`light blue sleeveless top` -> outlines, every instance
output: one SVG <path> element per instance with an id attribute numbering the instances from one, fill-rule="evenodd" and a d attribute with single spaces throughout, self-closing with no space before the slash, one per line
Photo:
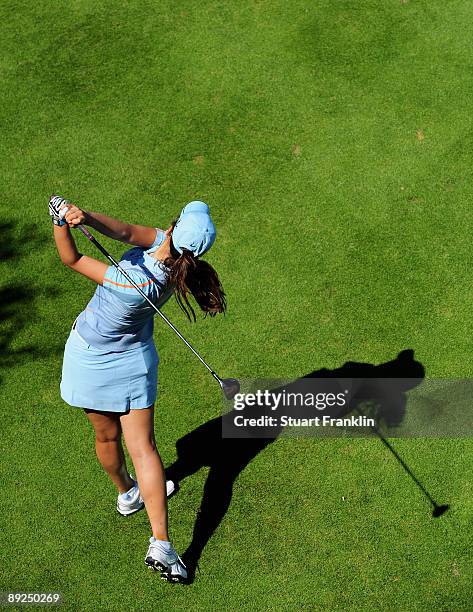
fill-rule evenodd
<path id="1" fill-rule="evenodd" d="M 104 278 L 103 286 L 99 285 L 85 310 L 81 312 L 76 322 L 76 330 L 85 341 L 95 348 L 119 352 L 145 346 L 153 338 L 153 318 L 155 311 L 121 273 L 113 266 L 109 266 Z M 166 284 L 168 270 L 163 263 L 149 255 L 160 246 L 165 238 L 164 231 L 157 230 L 156 239 L 152 246 L 146 250 L 139 247 L 133 248 L 124 253 L 119 263 L 159 309 L 172 295 L 174 288 Z"/>

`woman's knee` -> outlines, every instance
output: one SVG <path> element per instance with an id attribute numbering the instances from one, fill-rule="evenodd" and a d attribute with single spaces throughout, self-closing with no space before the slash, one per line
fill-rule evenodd
<path id="1" fill-rule="evenodd" d="M 153 436 L 147 436 L 142 438 L 137 438 L 130 440 L 125 440 L 129 454 L 134 461 L 148 457 L 157 454 L 157 449 L 155 441 Z"/>
<path id="2" fill-rule="evenodd" d="M 118 443 L 121 438 L 121 431 L 117 428 L 106 428 L 102 429 L 95 429 L 96 442 L 101 443 L 108 443 L 113 442 Z"/>

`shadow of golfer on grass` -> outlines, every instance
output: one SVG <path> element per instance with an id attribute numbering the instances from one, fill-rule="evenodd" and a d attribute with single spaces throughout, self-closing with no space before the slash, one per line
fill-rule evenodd
<path id="1" fill-rule="evenodd" d="M 0 272 L 2 279 L 6 279 L 0 288 L 0 368 L 1 372 L 35 358 L 50 354 L 51 350 L 29 343 L 21 347 L 15 346 L 15 340 L 21 333 L 34 319 L 37 300 L 42 297 L 50 298 L 60 293 L 56 287 L 42 285 L 38 286 L 29 283 L 23 278 L 21 283 L 16 280 L 23 260 L 26 256 L 36 252 L 46 243 L 45 238 L 34 225 L 22 225 L 13 221 L 0 221 L 0 234 L 3 238 L 0 242 Z M 27 244 L 28 248 L 23 247 Z"/>
<path id="2" fill-rule="evenodd" d="M 177 484 L 206 465 L 210 468 L 204 487 L 202 502 L 195 521 L 191 543 L 183 556 L 184 561 L 189 568 L 191 581 L 203 550 L 222 520 L 229 507 L 232 497 L 234 482 L 245 467 L 280 435 L 283 428 L 272 428 L 271 437 L 258 438 L 256 430 L 254 437 L 241 438 L 224 438 L 221 433 L 229 425 L 226 420 L 235 418 L 235 409 L 221 416 L 208 421 L 180 439 L 176 442 L 177 460 L 166 469 L 166 477 Z M 421 383 L 424 376 L 424 367 L 414 359 L 414 351 L 405 349 L 392 361 L 379 365 L 351 362 L 347 362 L 340 368 L 332 370 L 322 369 L 315 371 L 284 387 L 287 392 L 298 386 L 298 382 L 308 379 L 352 379 L 351 404 L 343 410 L 345 415 L 367 400 L 377 400 L 381 410 L 387 407 L 386 414 L 391 416 L 391 425 L 399 424 L 404 416 L 407 402 L 406 391 Z M 394 379 L 388 393 L 379 390 L 373 379 Z M 335 416 L 342 416 L 339 410 Z"/>

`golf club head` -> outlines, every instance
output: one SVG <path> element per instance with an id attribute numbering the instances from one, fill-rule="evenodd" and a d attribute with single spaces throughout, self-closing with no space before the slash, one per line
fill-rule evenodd
<path id="1" fill-rule="evenodd" d="M 219 381 L 222 390 L 227 400 L 233 399 L 236 394 L 240 391 L 240 384 L 238 379 L 229 378 L 227 379 L 223 379 Z"/>
<path id="2" fill-rule="evenodd" d="M 435 518 L 442 516 L 449 508 L 449 505 L 439 505 L 441 506 L 436 505 L 432 513 L 432 516 Z"/>

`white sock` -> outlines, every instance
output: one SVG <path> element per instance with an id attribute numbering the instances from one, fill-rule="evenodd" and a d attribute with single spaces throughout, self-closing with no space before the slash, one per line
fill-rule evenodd
<path id="1" fill-rule="evenodd" d="M 172 549 L 172 545 L 171 542 L 167 541 L 159 540 L 153 537 L 153 541 L 154 543 L 158 543 L 164 550 L 168 551 Z"/>

